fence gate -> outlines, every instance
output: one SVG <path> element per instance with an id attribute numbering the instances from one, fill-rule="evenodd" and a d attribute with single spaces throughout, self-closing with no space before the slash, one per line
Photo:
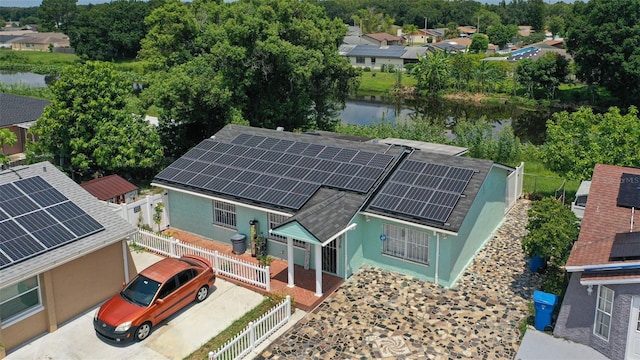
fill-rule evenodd
<path id="1" fill-rule="evenodd" d="M 335 239 L 326 246 L 322 247 L 322 270 L 329 273 L 333 274 L 337 274 L 337 247 L 338 239 Z"/>

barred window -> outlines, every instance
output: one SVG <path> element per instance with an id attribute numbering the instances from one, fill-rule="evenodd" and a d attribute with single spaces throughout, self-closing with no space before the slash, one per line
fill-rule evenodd
<path id="1" fill-rule="evenodd" d="M 41 307 L 40 285 L 37 275 L 13 285 L 0 289 L 0 318 L 5 326 L 13 320 L 31 311 Z"/>
<path id="2" fill-rule="evenodd" d="M 594 329 L 594 333 L 607 341 L 609 340 L 609 336 L 611 324 L 612 314 L 614 295 L 614 291 L 604 286 L 600 285 L 598 288 L 598 296 Z"/>
<path id="3" fill-rule="evenodd" d="M 356 63 L 359 64 L 364 64 L 365 62 L 365 57 L 359 56 L 357 56 L 356 59 Z"/>
<path id="4" fill-rule="evenodd" d="M 221 201 L 215 200 L 213 201 L 214 213 L 214 224 L 217 225 L 233 229 L 236 229 L 237 225 L 236 214 L 236 208 L 234 204 L 228 203 Z"/>
<path id="5" fill-rule="evenodd" d="M 272 213 L 269 213 L 269 229 L 273 229 L 273 228 L 287 220 L 288 217 L 284 215 Z M 269 237 L 272 240 L 286 244 L 287 240 L 285 236 L 278 235 L 270 232 Z M 305 243 L 301 241 L 294 239 L 293 242 L 294 246 L 299 247 L 305 247 Z"/>
<path id="6" fill-rule="evenodd" d="M 383 244 L 383 254 L 384 254 L 424 264 L 429 264 L 429 237 L 427 233 L 420 231 L 388 224 L 384 224 L 384 232 L 386 239 Z"/>

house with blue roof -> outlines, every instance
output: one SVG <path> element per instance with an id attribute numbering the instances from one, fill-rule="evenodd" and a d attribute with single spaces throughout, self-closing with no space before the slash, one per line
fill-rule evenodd
<path id="1" fill-rule="evenodd" d="M 322 296 L 322 277 L 324 273 L 347 278 L 367 264 L 413 276 L 447 287 L 453 287 L 473 258 L 500 224 L 509 208 L 509 193 L 518 186 L 513 168 L 489 161 L 460 156 L 466 152 L 463 148 L 394 139 L 374 140 L 326 132 L 295 133 L 233 125 L 227 125 L 210 138 L 203 141 L 155 176 L 153 184 L 167 191 L 170 226 L 215 241 L 227 243 L 238 234 L 262 234 L 267 240 L 267 254 L 288 261 L 288 284 L 295 287 L 295 265 L 305 266 L 316 271 L 316 296 Z"/>

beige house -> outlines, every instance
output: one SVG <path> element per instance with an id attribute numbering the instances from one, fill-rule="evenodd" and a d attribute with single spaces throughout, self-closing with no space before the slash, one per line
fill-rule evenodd
<path id="1" fill-rule="evenodd" d="M 63 323 L 97 305 L 118 291 L 122 285 L 137 273 L 129 252 L 126 240 L 138 230 L 124 220 L 47 161 L 27 166 L 19 166 L 0 172 L 0 359 L 21 345 L 42 334 L 55 331 Z"/>
<path id="2" fill-rule="evenodd" d="M 31 51 L 50 51 L 51 48 L 70 48 L 69 36 L 61 33 L 51 33 L 28 33 L 12 42 L 12 50 Z"/>

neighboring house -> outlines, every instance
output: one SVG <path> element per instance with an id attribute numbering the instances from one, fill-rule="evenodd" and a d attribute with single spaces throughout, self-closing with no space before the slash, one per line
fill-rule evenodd
<path id="1" fill-rule="evenodd" d="M 12 42 L 12 50 L 26 51 L 24 50 L 33 51 L 50 51 L 56 48 L 70 48 L 69 36 L 61 33 L 52 33 L 30 33 L 16 39 Z"/>
<path id="2" fill-rule="evenodd" d="M 595 165 L 578 240 L 574 244 L 566 266 L 570 279 L 559 313 L 553 335 L 592 347 L 611 359 L 636 359 L 640 358 L 640 247 L 640 230 L 635 223 L 635 209 L 640 207 L 640 169 L 607 165 Z"/>
<path id="3" fill-rule="evenodd" d="M 80 184 L 81 187 L 100 200 L 115 204 L 132 203 L 139 194 L 139 188 L 125 179 L 116 174 L 106 176 L 94 179 Z"/>
<path id="4" fill-rule="evenodd" d="M 9 49 L 13 48 L 12 47 L 12 42 L 16 39 L 21 37 L 18 35 L 6 35 L 1 32 L 0 33 L 0 48 Z"/>
<path id="5" fill-rule="evenodd" d="M 471 26 L 458 26 L 457 29 L 458 29 L 460 33 L 460 37 L 472 37 L 477 31 L 477 29 L 475 27 Z"/>
<path id="6" fill-rule="evenodd" d="M 109 209 L 105 203 L 98 201 L 50 163 L 42 162 L 27 166 L 19 166 L 0 172 L 0 345 L 0 357 L 26 342 L 45 333 L 56 331 L 59 326 L 95 306 L 121 289 L 123 283 L 136 274 L 126 239 L 138 231 Z"/>
<path id="7" fill-rule="evenodd" d="M 518 26 L 518 35 L 521 37 L 527 37 L 531 35 L 534 31 L 533 29 L 532 31 L 532 26 Z"/>
<path id="8" fill-rule="evenodd" d="M 405 64 L 418 62 L 418 56 L 424 56 L 428 49 L 424 47 L 388 46 L 384 47 L 380 47 L 372 45 L 342 45 L 339 49 L 340 54 L 348 58 L 353 67 L 368 67 L 372 69 L 380 69 L 382 65 L 389 66 L 391 65 L 398 69 L 403 69 Z"/>
<path id="9" fill-rule="evenodd" d="M 27 131 L 34 121 L 41 117 L 44 109 L 50 101 L 3 93 L 0 93 L 0 129 L 7 128 L 17 136 L 17 142 L 11 147 L 5 145 L 2 150 L 4 154 L 9 155 L 12 161 L 24 159 L 24 153 L 26 150 L 26 145 L 28 138 Z"/>
<path id="10" fill-rule="evenodd" d="M 445 51 L 451 53 L 463 53 L 467 51 L 473 40 L 469 37 L 460 37 L 456 38 L 444 40 L 427 45 L 427 47 L 433 50 Z"/>
<path id="11" fill-rule="evenodd" d="M 212 137 L 203 141 L 154 177 L 153 184 L 168 192 L 168 210 L 171 226 L 227 245 L 237 232 L 249 236 L 251 224 L 258 224 L 257 233 L 268 238 L 268 255 L 288 260 L 288 286 L 295 286 L 295 264 L 316 270 L 316 295 L 322 295 L 322 272 L 347 278 L 366 264 L 404 273 L 447 287 L 453 286 L 476 254 L 500 224 L 507 209 L 507 178 L 515 169 L 488 161 L 452 155 L 463 153 L 464 149 L 439 145 L 403 143 L 396 139 L 371 140 L 327 132 L 303 134 L 233 125 L 227 125 Z"/>
<path id="12" fill-rule="evenodd" d="M 404 38 L 400 36 L 397 36 L 386 33 L 373 33 L 369 34 L 364 34 L 360 37 L 364 40 L 370 43 L 370 44 L 382 47 L 394 45 L 402 45 L 404 42 Z"/>
<path id="13" fill-rule="evenodd" d="M 418 34 L 414 35 L 414 42 L 419 43 L 429 43 L 441 41 L 444 38 L 445 28 L 440 28 L 436 29 L 419 29 Z"/>

